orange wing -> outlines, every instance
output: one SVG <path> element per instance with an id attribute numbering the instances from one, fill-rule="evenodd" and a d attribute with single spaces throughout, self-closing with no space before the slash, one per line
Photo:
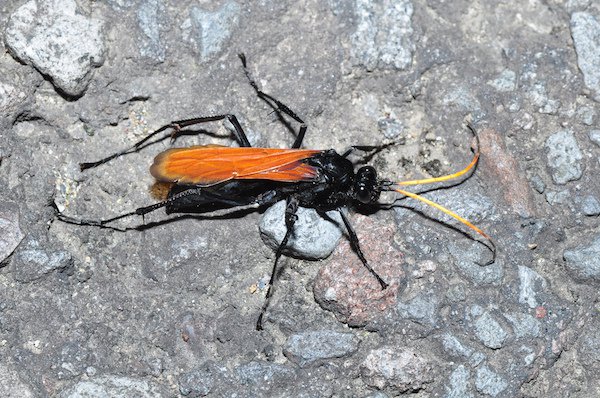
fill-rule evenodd
<path id="1" fill-rule="evenodd" d="M 156 156 L 150 170 L 151 174 L 160 182 L 171 182 L 194 185 L 212 185 L 234 179 L 260 179 L 285 182 L 308 181 L 315 180 L 318 176 L 318 169 L 301 161 L 323 151 L 318 150 L 282 149 L 242 147 L 209 146 L 194 146 L 187 148 L 176 148 L 165 151 Z"/>

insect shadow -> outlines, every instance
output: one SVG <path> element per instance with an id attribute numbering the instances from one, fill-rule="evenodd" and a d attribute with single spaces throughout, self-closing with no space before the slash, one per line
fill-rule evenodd
<path id="1" fill-rule="evenodd" d="M 398 182 L 379 178 L 374 167 L 365 164 L 357 169 L 349 157 L 353 153 L 363 154 L 365 162 L 393 144 L 352 146 L 341 155 L 332 149 L 323 150 L 301 149 L 307 129 L 305 122 L 285 104 L 260 89 L 249 73 L 245 56 L 239 54 L 243 69 L 248 81 L 260 99 L 267 103 L 288 129 L 293 130 L 285 115 L 301 125 L 290 149 L 264 148 L 252 147 L 235 114 L 225 114 L 174 121 L 161 127 L 130 147 L 94 162 L 80 163 L 81 171 L 96 167 L 118 157 L 133 153 L 170 137 L 173 142 L 178 136 L 205 133 L 205 129 L 192 132 L 186 128 L 204 123 L 228 120 L 233 127 L 233 135 L 240 147 L 205 145 L 169 149 L 156 156 L 150 170 L 157 182 L 166 185 L 168 190 L 165 200 L 110 218 L 98 220 L 75 218 L 57 211 L 57 218 L 66 223 L 119 230 L 144 229 L 185 218 L 203 218 L 188 214 L 224 212 L 205 216 L 209 218 L 242 216 L 259 208 L 265 208 L 281 200 L 286 201 L 285 216 L 286 233 L 277 248 L 265 299 L 256 323 L 256 330 L 262 330 L 264 318 L 274 291 L 274 283 L 279 272 L 278 263 L 293 233 L 299 207 L 314 208 L 322 217 L 329 218 L 325 213 L 333 210 L 339 213 L 351 247 L 362 263 L 384 290 L 389 285 L 370 265 L 361 249 L 358 237 L 342 207 L 362 208 L 370 206 L 390 207 L 395 204 L 379 204 L 381 192 L 393 191 L 425 203 L 456 219 L 485 238 L 486 242 L 481 241 L 492 253 L 491 264 L 496 258 L 495 244 L 487 234 L 464 218 L 418 194 L 402 190 L 403 186 L 444 182 L 470 176 L 475 169 L 479 158 L 479 139 L 472 125 L 467 126 L 474 136 L 477 144 L 472 161 L 468 166 L 456 173 L 439 177 Z M 186 215 L 136 227 L 119 228 L 113 225 L 116 221 L 133 216 L 142 216 L 164 207 L 167 213 L 186 213 Z"/>

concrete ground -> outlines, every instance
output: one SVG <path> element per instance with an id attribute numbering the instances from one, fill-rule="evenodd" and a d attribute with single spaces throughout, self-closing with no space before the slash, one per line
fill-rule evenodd
<path id="1" fill-rule="evenodd" d="M 600 4 L 590 0 L 549 1 L 331 0 L 287 1 L 5 0 L 0 5 L 0 187 L 0 395 L 4 397 L 154 397 L 158 396 L 297 397 L 600 397 L 599 295 L 600 273 L 600 126 Z M 154 180 L 147 170 L 156 154 L 172 146 L 233 143 L 230 124 L 218 122 L 202 125 L 198 134 L 169 139 L 81 173 L 78 163 L 97 160 L 129 146 L 169 121 L 226 113 L 236 114 L 254 146 L 289 147 L 295 138 L 266 104 L 256 97 L 237 56 L 243 51 L 258 85 L 293 109 L 309 125 L 304 148 L 346 150 L 350 145 L 396 144 L 368 159 L 382 177 L 395 181 L 453 174 L 471 161 L 473 137 L 465 127 L 469 121 L 479 133 L 482 158 L 475 172 L 461 183 L 410 188 L 464 216 L 493 237 L 499 255 L 492 265 L 483 265 L 491 256 L 476 233 L 436 210 L 409 199 L 397 200 L 391 209 L 347 209 L 369 263 L 391 286 L 383 291 L 357 258 L 335 214 L 327 221 L 303 209 L 290 256 L 284 256 L 274 295 L 261 332 L 254 330 L 275 256 L 272 248 L 283 233 L 283 205 L 228 214 L 166 215 L 161 211 L 116 222 L 115 227 L 148 226 L 124 232 L 58 222 L 56 208 L 72 217 L 107 218 L 157 201 L 149 193 Z M 381 200 L 388 203 L 402 196 L 386 194 Z"/>

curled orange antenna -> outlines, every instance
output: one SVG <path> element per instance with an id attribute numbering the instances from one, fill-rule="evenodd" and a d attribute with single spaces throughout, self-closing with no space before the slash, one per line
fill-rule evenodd
<path id="1" fill-rule="evenodd" d="M 484 265 L 488 265 L 494 262 L 496 258 L 496 246 L 492 238 L 482 230 L 466 219 L 460 216 L 454 212 L 432 201 L 417 194 L 403 190 L 394 186 L 420 185 L 448 181 L 461 177 L 474 169 L 478 162 L 480 153 L 479 149 L 480 145 L 479 138 L 471 124 L 466 125 L 476 138 L 476 148 L 474 152 L 474 157 L 467 167 L 455 173 L 433 178 L 403 181 L 393 183 L 390 189 L 408 197 L 418 200 L 441 211 L 457 220 L 482 236 L 489 242 L 489 246 L 484 244 L 492 253 L 492 259 Z"/>

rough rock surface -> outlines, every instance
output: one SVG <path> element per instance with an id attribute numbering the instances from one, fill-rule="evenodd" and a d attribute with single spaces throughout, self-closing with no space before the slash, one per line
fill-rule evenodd
<path id="1" fill-rule="evenodd" d="M 380 398 L 412 393 L 425 397 L 509 397 L 600 396 L 598 318 L 600 179 L 600 2 L 587 0 L 552 1 L 326 0 L 290 1 L 6 0 L 0 1 L 0 328 L 0 394 L 25 397 L 124 396 L 351 396 Z M 110 218 L 156 202 L 159 190 L 148 170 L 155 155 L 169 148 L 196 145 L 234 145 L 231 123 L 211 122 L 174 131 L 165 129 L 142 149 L 81 172 L 80 165 L 128 148 L 170 121 L 234 113 L 254 146 L 287 148 L 293 143 L 301 124 L 287 116 L 284 121 L 254 92 L 237 54 L 244 53 L 256 85 L 288 106 L 307 126 L 304 148 L 346 150 L 350 147 L 394 143 L 373 154 L 357 149 L 347 157 L 358 165 L 373 164 L 381 178 L 396 182 L 450 175 L 464 169 L 473 157 L 474 137 L 465 126 L 468 120 L 479 133 L 481 158 L 475 170 L 459 178 L 427 186 L 404 186 L 468 219 L 492 238 L 498 250 L 494 264 L 487 239 L 436 209 L 393 192 L 382 192 L 382 207 L 349 205 L 347 212 L 368 263 L 389 286 L 384 290 L 358 258 L 334 209 L 328 221 L 311 211 L 300 213 L 294 246 L 281 260 L 273 296 L 261 332 L 254 330 L 273 265 L 273 248 L 284 232 L 283 208 L 247 208 L 204 214 L 165 214 L 163 210 L 120 219 L 104 228 L 67 224 L 56 220 L 56 211 L 93 220 Z"/>

